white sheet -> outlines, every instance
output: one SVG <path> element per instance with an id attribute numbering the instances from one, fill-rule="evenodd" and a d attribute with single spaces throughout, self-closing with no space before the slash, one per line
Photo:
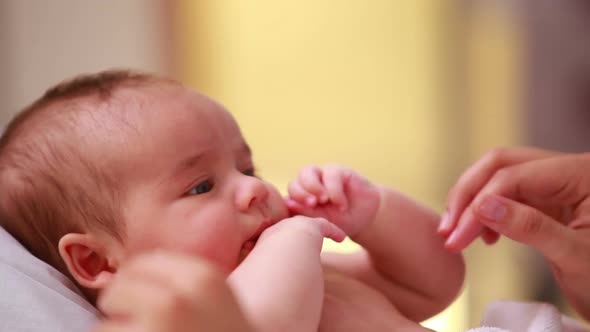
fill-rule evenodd
<path id="1" fill-rule="evenodd" d="M 504 301 L 496 301 L 488 305 L 485 312 L 481 323 L 482 327 L 476 328 L 467 332 L 588 332 L 589 330 L 570 318 L 561 314 L 555 306 L 545 303 Z"/>
<path id="2" fill-rule="evenodd" d="M 63 331 L 89 331 L 99 315 L 98 311 L 92 305 L 86 301 L 73 283 L 57 270 L 33 256 L 17 241 L 0 227 L 0 331 L 20 332 Z"/>
<path id="3" fill-rule="evenodd" d="M 73 283 L 61 273 L 32 255 L 0 226 L 0 331 L 20 332 L 63 331 L 73 332 L 90 330 L 99 317 L 99 313 L 91 304 L 86 301 Z M 470 330 L 467 332 L 590 332 L 584 327 L 568 317 L 562 316 L 556 308 L 548 304 L 505 301 L 495 301 L 488 306 L 484 314 L 481 327 Z"/>

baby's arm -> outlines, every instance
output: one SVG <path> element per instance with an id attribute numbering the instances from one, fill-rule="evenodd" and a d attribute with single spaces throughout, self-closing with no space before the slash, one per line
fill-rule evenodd
<path id="1" fill-rule="evenodd" d="M 444 249 L 443 242 L 435 232 L 439 218 L 434 212 L 420 205 L 401 194 L 385 187 L 380 187 L 381 197 L 380 208 L 376 218 L 357 234 L 350 237 L 366 250 L 347 257 L 334 254 L 326 255 L 325 261 L 328 266 L 359 279 L 383 292 L 405 316 L 415 321 L 421 321 L 443 310 L 455 299 L 463 284 L 465 269 L 461 255 L 451 254 Z"/>
<path id="2" fill-rule="evenodd" d="M 310 216 L 325 217 L 340 227 L 356 242 L 365 249 L 350 255 L 330 253 L 323 254 L 324 265 L 330 270 L 339 272 L 357 279 L 382 292 L 404 315 L 415 321 L 421 321 L 441 311 L 456 297 L 462 285 L 464 277 L 464 267 L 461 255 L 451 254 L 444 250 L 443 243 L 436 231 L 439 218 L 435 213 L 397 192 L 382 186 L 375 186 L 352 170 L 336 165 L 321 168 L 304 169 L 297 180 L 290 185 L 289 192 L 292 200 L 287 203 L 294 212 Z"/>
<path id="3" fill-rule="evenodd" d="M 228 281 L 251 324 L 260 332 L 293 331 L 316 331 L 319 324 L 324 291 L 323 277 L 320 256 L 323 238 L 328 237 L 341 242 L 346 236 L 340 229 L 323 219 L 298 216 L 281 221 L 263 232 L 253 250 L 236 270 L 229 276 Z"/>

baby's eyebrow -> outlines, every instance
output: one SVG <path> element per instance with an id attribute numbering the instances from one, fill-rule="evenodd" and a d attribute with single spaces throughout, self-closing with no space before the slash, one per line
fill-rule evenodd
<path id="1" fill-rule="evenodd" d="M 174 170 L 173 175 L 181 173 L 189 169 L 194 168 L 195 165 L 199 163 L 199 162 L 203 157 L 203 153 L 198 153 L 187 158 L 178 163 Z"/>
<path id="2" fill-rule="evenodd" d="M 201 152 L 194 154 L 189 157 L 184 159 L 177 163 L 175 165 L 171 172 L 164 175 L 163 176 L 158 183 L 158 185 L 165 185 L 171 180 L 175 179 L 189 170 L 195 167 L 203 158 L 205 154 Z"/>

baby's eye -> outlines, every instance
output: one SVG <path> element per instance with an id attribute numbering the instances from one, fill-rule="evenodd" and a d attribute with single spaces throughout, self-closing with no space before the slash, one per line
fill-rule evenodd
<path id="1" fill-rule="evenodd" d="M 201 182 L 192 188 L 187 194 L 190 195 L 197 195 L 206 193 L 212 190 L 213 186 L 213 184 L 210 180 L 206 180 L 202 182 Z"/>
<path id="2" fill-rule="evenodd" d="M 255 168 L 251 168 L 244 170 L 242 173 L 245 175 L 249 176 L 256 177 L 256 173 L 254 169 Z"/>

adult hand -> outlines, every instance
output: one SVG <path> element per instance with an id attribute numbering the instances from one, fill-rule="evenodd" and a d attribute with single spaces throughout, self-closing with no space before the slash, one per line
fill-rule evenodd
<path id="1" fill-rule="evenodd" d="M 219 332 L 252 331 L 246 321 L 225 281 L 223 275 L 204 262 L 192 257 L 172 253 L 156 252 L 135 258 L 118 271 L 113 280 L 99 298 L 98 307 L 107 317 L 99 323 L 94 332 L 127 332 L 136 331 L 157 332 L 204 331 Z"/>
<path id="2" fill-rule="evenodd" d="M 560 153 L 530 148 L 509 148 L 507 149 L 496 149 L 487 153 L 464 172 L 449 193 L 447 201 L 447 210 L 440 223 L 438 230 L 439 234 L 448 238 L 446 244 L 448 248 L 454 251 L 462 250 L 480 235 L 486 243 L 491 244 L 497 241 L 499 235 L 478 222 L 469 208 L 477 196 L 481 197 L 488 188 L 490 183 L 497 182 L 510 168 L 518 165 L 559 155 Z"/>
<path id="3" fill-rule="evenodd" d="M 442 222 L 439 231 L 445 235 L 450 234 L 446 244 L 451 250 L 461 250 L 480 234 L 482 225 L 493 231 L 537 249 L 548 259 L 558 283 L 574 307 L 586 318 L 590 318 L 590 240 L 590 154 L 568 154 L 525 148 L 515 148 L 496 151 L 486 156 L 466 172 L 451 191 L 448 208 L 448 220 Z"/>

